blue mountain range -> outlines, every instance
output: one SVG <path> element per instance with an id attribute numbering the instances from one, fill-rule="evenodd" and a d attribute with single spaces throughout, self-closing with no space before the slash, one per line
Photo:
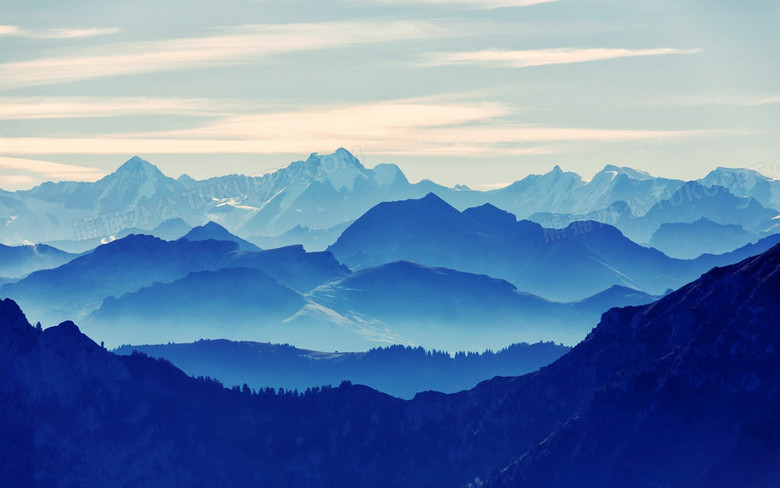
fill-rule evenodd
<path id="1" fill-rule="evenodd" d="M 403 401 L 351 383 L 299 392 L 241 387 L 226 389 L 213 380 L 190 378 L 169 363 L 137 354 L 118 356 L 93 343 L 71 321 L 43 330 L 31 326 L 17 304 L 10 300 L 0 300 L 0 430 L 3 440 L 0 464 L 4 486 L 124 484 L 167 486 L 217 485 L 422 487 L 427 486 L 525 486 L 529 487 L 774 486 L 780 477 L 776 460 L 780 456 L 777 385 L 780 380 L 779 331 L 780 245 L 759 255 L 712 271 L 651 304 L 609 310 L 584 341 L 549 366 L 524 376 L 498 377 L 456 394 L 428 392 Z"/>

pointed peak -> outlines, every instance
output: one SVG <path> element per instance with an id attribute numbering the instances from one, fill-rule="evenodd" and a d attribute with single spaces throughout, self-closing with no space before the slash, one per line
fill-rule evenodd
<path id="1" fill-rule="evenodd" d="M 182 173 L 176 180 L 180 183 L 186 186 L 191 186 L 198 183 L 198 181 L 186 173 Z"/>
<path id="2" fill-rule="evenodd" d="M 154 165 L 148 161 L 138 156 L 133 156 L 118 168 L 115 173 L 125 175 L 125 174 L 144 175 L 162 175 L 161 171 Z"/>
<path id="3" fill-rule="evenodd" d="M 487 203 L 480 206 L 469 208 L 463 211 L 463 214 L 478 222 L 490 227 L 508 227 L 513 226 L 517 223 L 517 219 L 515 215 L 497 207 L 489 203 Z"/>
<path id="4" fill-rule="evenodd" d="M 222 231 L 229 232 L 225 227 L 213 221 L 208 221 L 207 223 L 198 227 L 207 230 L 217 230 Z"/>
<path id="5" fill-rule="evenodd" d="M 444 200 L 433 192 L 430 192 L 420 199 L 419 200 L 423 202 L 429 202 L 442 203 L 449 206 Z"/>
<path id="6" fill-rule="evenodd" d="M 350 151 L 343 147 L 339 147 L 333 154 L 338 156 L 345 157 L 354 158 L 356 159 L 352 153 Z"/>
<path id="7" fill-rule="evenodd" d="M 565 171 L 560 167 L 557 163 L 550 171 L 542 176 L 542 178 L 551 178 L 555 180 L 562 178 L 573 179 L 581 180 L 581 178 L 577 173 Z"/>
<path id="8" fill-rule="evenodd" d="M 218 238 L 232 238 L 236 237 L 223 226 L 213 221 L 209 221 L 202 225 L 194 227 L 184 236 L 180 239 L 193 240 L 200 240 Z"/>
<path id="9" fill-rule="evenodd" d="M 144 159 L 139 156 L 135 155 L 122 164 L 118 169 L 125 169 L 130 170 L 148 166 L 154 166 L 148 161 Z"/>
<path id="10" fill-rule="evenodd" d="M 236 244 L 239 250 L 246 251 L 260 251 L 261 249 L 255 245 L 237 236 L 221 225 L 212 221 L 210 221 L 203 225 L 193 228 L 182 237 L 177 240 L 182 241 L 182 240 L 191 241 L 205 241 L 209 240 L 222 241 L 227 241 Z"/>
<path id="11" fill-rule="evenodd" d="M 485 215 L 493 215 L 510 216 L 516 221 L 515 215 L 502 209 L 501 209 L 490 203 L 486 203 L 479 206 L 469 208 L 463 211 L 464 214 Z"/>

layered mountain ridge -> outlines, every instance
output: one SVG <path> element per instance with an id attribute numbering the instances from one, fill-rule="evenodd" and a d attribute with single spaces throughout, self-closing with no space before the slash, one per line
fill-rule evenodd
<path id="1" fill-rule="evenodd" d="M 427 181 L 411 184 L 398 167 L 391 164 L 381 164 L 369 170 L 347 150 L 341 149 L 329 155 L 314 155 L 262 176 L 229 175 L 200 181 L 185 176 L 175 179 L 166 176 L 150 163 L 138 157 L 131 158 L 115 172 L 94 183 L 64 182 L 43 184 L 29 190 L 3 193 L 0 202 L 0 226 L 4 227 L 3 243 L 17 245 L 25 242 L 60 242 L 63 248 L 78 250 L 77 242 L 121 237 L 126 229 L 150 231 L 167 220 L 181 218 L 191 227 L 214 221 L 234 233 L 262 242 L 261 247 L 277 247 L 274 243 L 291 244 L 290 239 L 281 236 L 297 228 L 310 229 L 311 233 L 300 233 L 298 237 L 309 250 L 324 250 L 336 236 L 319 239 L 320 232 L 350 223 L 379 202 L 420 198 L 431 191 L 460 210 L 489 203 L 523 218 L 531 217 L 548 227 L 561 227 L 584 217 L 615 225 L 637 242 L 647 243 L 658 225 L 690 217 L 667 211 L 660 217 L 646 220 L 639 231 L 628 222 L 642 217 L 661 201 L 671 199 L 687 182 L 656 177 L 630 168 L 608 165 L 589 181 L 557 167 L 545 175 L 531 175 L 506 187 L 488 191 L 475 191 L 462 186 L 450 188 Z M 749 231 L 766 233 L 771 225 L 765 218 L 776 215 L 780 207 L 780 180 L 772 180 L 750 170 L 719 168 L 696 182 L 706 188 L 721 187 L 738 198 L 755 200 L 755 208 L 747 210 Z M 693 221 L 708 216 L 687 201 L 683 207 L 691 209 Z M 624 205 L 623 218 L 609 210 L 615 205 Z M 743 225 L 733 219 L 720 223 Z"/>
<path id="2" fill-rule="evenodd" d="M 169 364 L 139 355 L 115 356 L 86 338 L 71 321 L 42 331 L 30 326 L 18 306 L 9 300 L 0 301 L 0 398 L 5 414 L 0 419 L 4 442 L 0 465 L 5 485 L 60 484 L 117 485 L 131 478 L 134 484 L 223 486 L 261 483 L 276 486 L 372 486 L 383 487 L 466 486 L 586 487 L 607 486 L 742 486 L 760 488 L 774 485 L 780 477 L 776 460 L 780 452 L 778 423 L 780 371 L 780 308 L 776 299 L 780 284 L 780 245 L 729 267 L 717 268 L 652 304 L 610 310 L 584 341 L 553 364 L 525 376 L 493 378 L 459 394 L 423 393 L 406 402 L 357 385 L 315 389 L 304 395 L 245 388 L 226 390 L 212 381 L 191 379 Z"/>

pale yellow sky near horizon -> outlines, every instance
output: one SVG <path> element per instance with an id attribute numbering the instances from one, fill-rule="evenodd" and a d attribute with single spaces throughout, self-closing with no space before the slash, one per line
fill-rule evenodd
<path id="1" fill-rule="evenodd" d="M 136 153 L 172 177 L 186 172 L 197 179 L 231 173 L 254 174 L 276 169 L 313 152 L 329 153 L 341 146 L 354 150 L 367 167 L 386 162 L 397 163 L 411 181 L 430 179 L 445 185 L 464 184 L 474 188 L 490 188 L 549 171 L 555 164 L 589 178 L 607 164 L 630 167 L 669 178 L 696 179 L 718 166 L 754 169 L 770 177 L 780 178 L 780 93 L 775 82 L 780 76 L 780 5 L 768 0 L 737 3 L 730 0 L 658 0 L 646 3 L 587 0 L 299 0 L 293 4 L 254 0 L 232 3 L 204 0 L 167 2 L 164 14 L 149 0 L 99 7 L 82 0 L 28 2 L 8 0 L 0 30 L 0 189 L 27 188 L 46 180 L 99 178 Z"/>

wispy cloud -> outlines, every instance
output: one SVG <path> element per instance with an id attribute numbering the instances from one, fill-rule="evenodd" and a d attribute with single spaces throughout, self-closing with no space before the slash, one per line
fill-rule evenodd
<path id="1" fill-rule="evenodd" d="M 113 76 L 228 65 L 248 62 L 270 56 L 295 52 L 327 49 L 353 45 L 421 39 L 450 35 L 450 31 L 436 24 L 426 22 L 402 21 L 387 22 L 371 21 L 314 23 L 274 25 L 255 25 L 229 29 L 212 36 L 118 44 L 98 47 L 68 55 L 0 64 L 0 89 L 57 83 Z"/>
<path id="2" fill-rule="evenodd" d="M 211 116 L 228 112 L 244 110 L 257 104 L 245 100 L 137 97 L 0 97 L 0 119 L 11 120 L 110 117 L 134 115 L 178 115 Z"/>
<path id="3" fill-rule="evenodd" d="M 364 0 L 370 3 L 376 3 L 394 5 L 408 5 L 412 4 L 419 5 L 451 5 L 477 9 L 491 9 L 507 7 L 523 7 L 556 2 L 560 0 Z"/>
<path id="4" fill-rule="evenodd" d="M 427 55 L 422 63 L 425 66 L 465 65 L 480 64 L 499 67 L 524 68 L 538 66 L 589 62 L 625 58 L 677 54 L 690 54 L 699 52 L 698 48 L 685 50 L 669 48 L 645 49 L 634 50 L 630 49 L 600 48 L 570 48 L 557 48 L 526 50 L 488 50 L 465 52 L 450 52 L 434 53 Z"/>
<path id="5" fill-rule="evenodd" d="M 39 160 L 8 157 L 0 157 L 0 188 L 11 190 L 26 188 L 45 181 L 75 180 L 84 181 L 94 181 L 104 176 L 105 172 L 94 168 Z"/>
<path id="6" fill-rule="evenodd" d="M 377 154 L 396 155 L 463 156 L 552 153 L 563 143 L 617 143 L 634 141 L 663 142 L 684 139 L 723 136 L 723 131 L 703 130 L 656 130 L 534 126 L 520 124 L 510 119 L 516 115 L 506 105 L 495 103 L 444 102 L 439 99 L 417 99 L 337 106 L 328 106 L 252 114 L 230 114 L 205 122 L 199 127 L 185 130 L 84 137 L 53 138 L 28 137 L 0 138 L 0 148 L 8 155 L 77 154 L 120 154 L 137 153 L 156 154 L 287 154 L 300 152 L 302 148 L 325 151 L 340 146 L 361 146 Z"/>
<path id="7" fill-rule="evenodd" d="M 103 36 L 113 34 L 120 32 L 120 28 L 93 28 L 71 29 L 62 28 L 52 29 L 27 29 L 16 26 L 8 25 L 0 25 L 0 37 L 6 36 L 11 37 L 11 36 L 38 39 L 70 39 Z"/>
<path id="8" fill-rule="evenodd" d="M 745 107 L 758 107 L 770 105 L 780 104 L 780 95 L 765 95 L 725 94 L 697 94 L 695 95 L 685 96 L 668 99 L 663 102 L 687 106 L 722 106 Z"/>

